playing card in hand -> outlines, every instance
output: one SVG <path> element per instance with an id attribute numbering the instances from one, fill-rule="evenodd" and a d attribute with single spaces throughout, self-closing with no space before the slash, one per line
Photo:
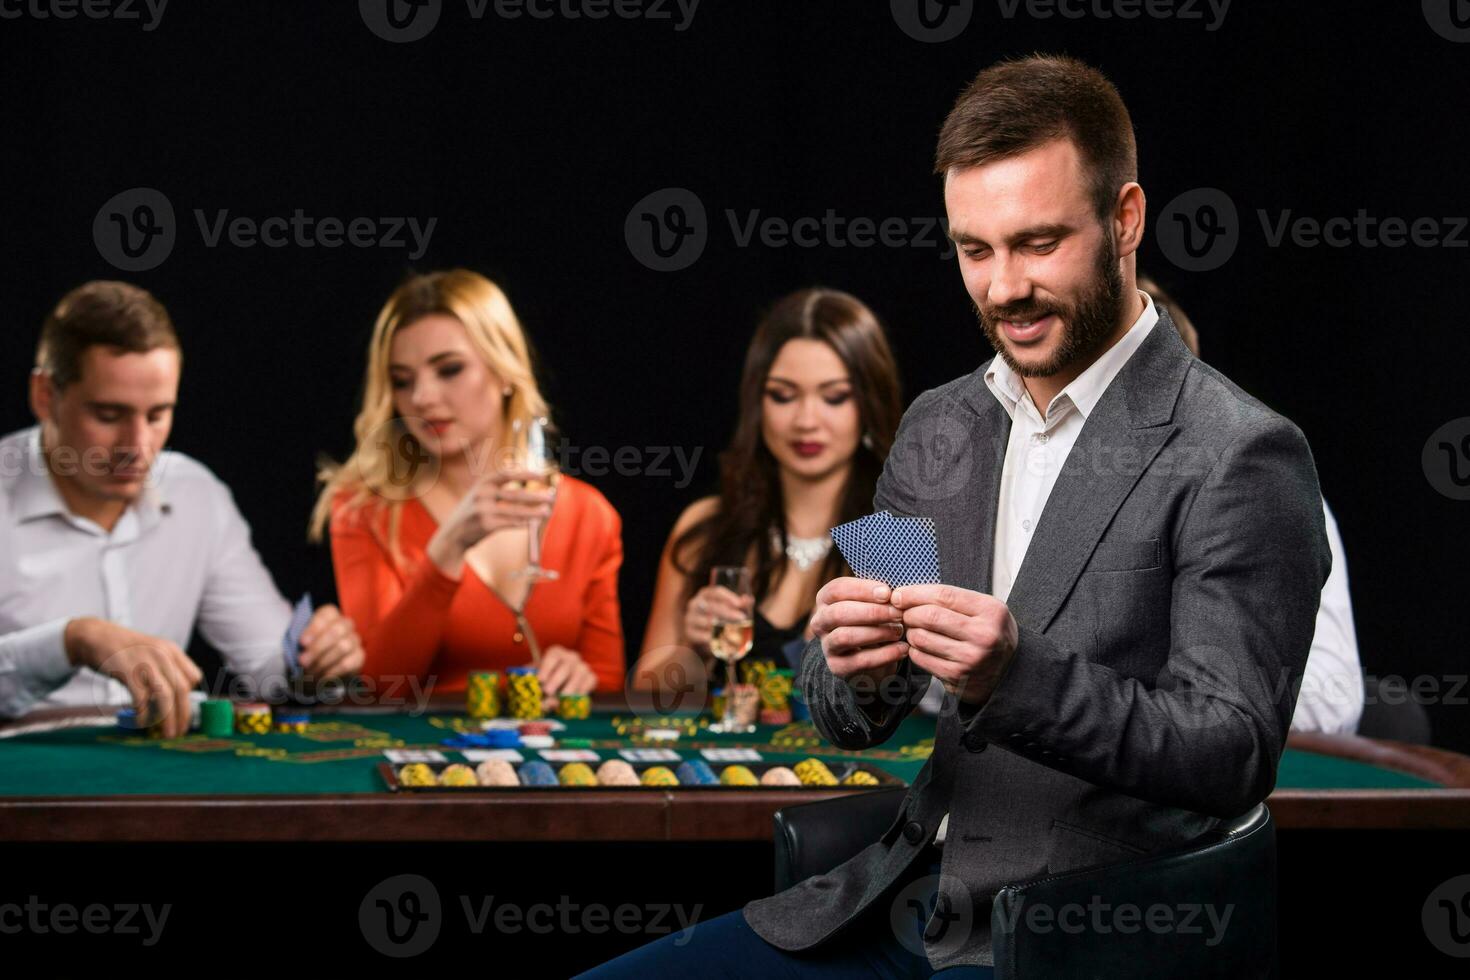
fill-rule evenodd
<path id="1" fill-rule="evenodd" d="M 311 619 L 314 611 L 311 596 L 309 592 L 302 596 L 294 608 L 291 620 L 283 639 L 283 652 L 289 674 L 300 673 L 300 639 Z"/>

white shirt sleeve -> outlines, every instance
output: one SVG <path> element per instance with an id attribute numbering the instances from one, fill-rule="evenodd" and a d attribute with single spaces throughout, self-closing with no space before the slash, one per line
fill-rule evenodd
<path id="1" fill-rule="evenodd" d="M 69 619 L 63 618 L 11 632 L 0 637 L 0 718 L 16 718 L 24 714 L 35 704 L 72 677 L 75 670 L 65 654 L 63 636 Z"/>
<path id="2" fill-rule="evenodd" d="M 215 534 L 206 582 L 200 601 L 197 624 L 201 634 L 218 651 L 226 667 L 238 677 L 250 680 L 259 692 L 261 685 L 281 685 L 285 670 L 282 641 L 292 614 L 252 545 L 249 526 L 235 504 L 232 494 L 223 483 L 217 483 Z"/>
<path id="3" fill-rule="evenodd" d="M 1290 729 L 1295 732 L 1354 733 L 1364 707 L 1364 683 L 1352 613 L 1345 553 L 1335 517 L 1323 500 L 1326 530 L 1332 561 L 1332 569 L 1322 591 L 1316 626 L 1303 681 Z"/>

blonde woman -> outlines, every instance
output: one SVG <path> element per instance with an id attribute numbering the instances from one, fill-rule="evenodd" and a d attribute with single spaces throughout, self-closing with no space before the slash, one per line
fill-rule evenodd
<path id="1" fill-rule="evenodd" d="M 311 529 L 318 540 L 328 524 L 340 602 L 364 636 L 364 674 L 386 682 L 411 675 L 440 692 L 464 690 L 469 672 L 529 665 L 537 648 L 541 684 L 546 695 L 621 690 L 625 662 L 616 577 L 622 561 L 621 518 L 596 488 L 561 474 L 552 493 L 521 489 L 538 475 L 512 465 L 524 443 L 516 428 L 548 412 L 533 373 L 530 347 L 503 291 L 474 271 L 452 270 L 411 277 L 392 294 L 377 320 L 369 348 L 363 403 L 354 425 L 357 447 L 346 464 L 326 466 Z M 541 564 L 559 575 L 549 580 L 526 576 L 529 537 L 541 528 Z"/>

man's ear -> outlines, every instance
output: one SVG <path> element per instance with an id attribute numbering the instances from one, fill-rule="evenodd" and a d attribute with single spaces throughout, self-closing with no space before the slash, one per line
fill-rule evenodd
<path id="1" fill-rule="evenodd" d="M 55 404 L 55 388 L 50 374 L 43 369 L 38 367 L 31 372 L 29 380 L 29 401 L 32 412 L 38 421 L 48 423 L 52 421 Z"/>
<path id="2" fill-rule="evenodd" d="M 1136 182 L 1129 182 L 1120 189 L 1114 210 L 1114 230 L 1118 244 L 1119 258 L 1135 253 L 1141 244 L 1145 233 L 1146 199 L 1141 186 Z"/>

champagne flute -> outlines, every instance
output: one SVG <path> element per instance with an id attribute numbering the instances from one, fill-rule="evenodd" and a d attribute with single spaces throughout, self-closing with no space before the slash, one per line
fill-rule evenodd
<path id="1" fill-rule="evenodd" d="M 753 643 L 753 615 L 746 612 L 736 619 L 715 617 L 711 628 L 710 649 L 715 657 L 726 663 L 725 707 L 721 721 L 709 727 L 709 731 L 716 733 L 748 733 L 754 731 L 754 726 L 739 724 L 735 713 L 736 663 L 750 651 Z M 740 566 L 717 566 L 711 569 L 710 586 L 724 588 L 742 598 L 753 596 L 751 574 L 748 569 Z"/>
<path id="2" fill-rule="evenodd" d="M 519 469 L 536 474 L 541 478 L 528 481 L 523 489 L 535 492 L 547 490 L 556 491 L 558 472 L 552 426 L 545 417 L 534 417 L 528 420 L 515 420 L 512 425 L 514 451 L 513 464 Z M 558 579 L 558 571 L 542 567 L 541 560 L 543 521 L 538 519 L 530 521 L 528 529 L 528 565 L 517 574 L 535 581 Z"/>

